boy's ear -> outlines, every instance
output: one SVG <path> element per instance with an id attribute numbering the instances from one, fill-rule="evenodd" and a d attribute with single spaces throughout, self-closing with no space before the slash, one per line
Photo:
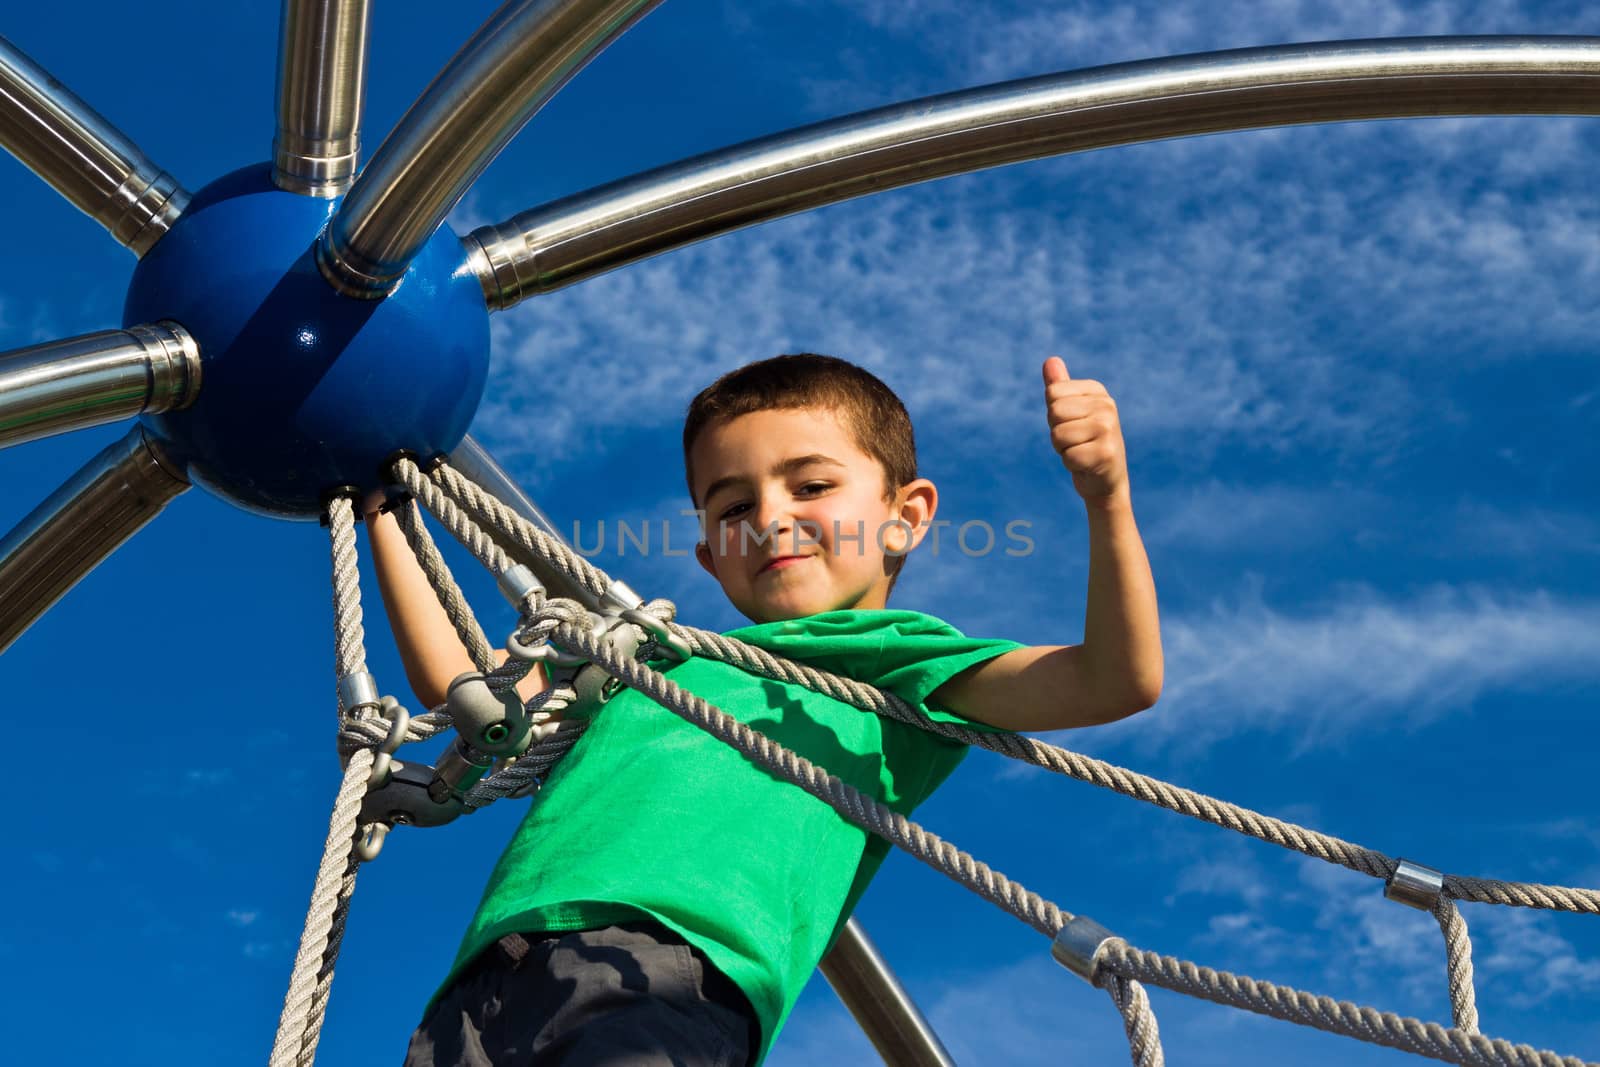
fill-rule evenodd
<path id="1" fill-rule="evenodd" d="M 717 577 L 714 558 L 708 545 L 704 540 L 695 544 L 695 557 L 700 564 L 713 578 Z"/>
<path id="2" fill-rule="evenodd" d="M 938 494 L 934 483 L 924 478 L 919 478 L 903 486 L 898 495 L 900 499 L 898 517 L 908 525 L 911 531 L 910 543 L 902 552 L 908 552 L 924 538 L 937 510 Z"/>

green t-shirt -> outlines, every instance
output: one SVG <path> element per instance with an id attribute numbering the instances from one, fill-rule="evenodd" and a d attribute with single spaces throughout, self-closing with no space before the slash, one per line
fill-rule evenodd
<path id="1" fill-rule="evenodd" d="M 624 689 L 602 708 L 574 748 L 555 768 L 492 874 L 447 983 L 480 952 L 506 933 L 587 929 L 650 916 L 697 946 L 745 992 L 760 1021 L 763 1057 L 810 975 L 888 852 L 888 844 L 849 823 L 823 802 L 756 767 L 734 750 L 634 690 Z M 672 681 L 905 815 L 932 793 L 962 759 L 966 747 L 799 687 L 751 675 L 719 661 L 696 657 L 667 671 Z M 735 630 L 728 635 L 805 664 L 888 689 L 915 706 L 959 671 L 1020 646 L 1016 642 L 968 638 L 931 615 L 901 610 L 844 610 Z M 965 722 L 946 711 L 927 709 L 938 720 Z"/>

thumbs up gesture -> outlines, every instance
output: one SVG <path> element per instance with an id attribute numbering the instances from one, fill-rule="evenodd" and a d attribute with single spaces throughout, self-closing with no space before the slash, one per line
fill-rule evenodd
<path id="1" fill-rule="evenodd" d="M 1125 449 L 1116 404 L 1099 381 L 1072 378 L 1062 358 L 1053 356 L 1045 361 L 1042 368 L 1051 444 L 1071 474 L 1076 491 L 1088 504 L 1105 504 L 1128 494 L 1128 482 Z"/>

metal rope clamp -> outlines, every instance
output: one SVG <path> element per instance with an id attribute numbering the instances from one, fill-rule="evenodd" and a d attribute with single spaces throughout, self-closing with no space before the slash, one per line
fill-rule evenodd
<path id="1" fill-rule="evenodd" d="M 467 792 L 493 769 L 496 759 L 519 756 L 527 749 L 533 735 L 533 724 L 513 683 L 495 689 L 481 672 L 470 672 L 457 676 L 447 690 L 447 709 L 457 733 L 457 738 L 436 763 L 428 789 L 434 802 L 464 801 Z"/>
<path id="2" fill-rule="evenodd" d="M 358 819 L 361 835 L 356 844 L 356 853 L 363 862 L 376 858 L 391 827 L 399 825 L 431 827 L 444 825 L 471 811 L 465 804 L 453 797 L 442 803 L 433 799 L 428 790 L 436 773 L 429 765 L 391 761 L 388 781 L 381 787 L 369 790 L 363 799 Z"/>
<path id="3" fill-rule="evenodd" d="M 1431 912 L 1437 905 L 1444 891 L 1444 877 L 1441 872 L 1403 859 L 1398 859 L 1396 870 L 1386 882 L 1384 892 L 1386 898 L 1423 911 Z"/>
<path id="4" fill-rule="evenodd" d="M 410 725 L 410 713 L 391 695 L 381 698 L 381 714 L 389 722 L 385 739 L 374 749 L 374 760 L 358 817 L 359 834 L 355 847 L 356 856 L 363 862 L 369 862 L 379 855 L 389 830 L 395 825 L 435 826 L 450 822 L 469 810 L 462 804 L 440 804 L 429 796 L 428 787 L 434 776 L 433 769 L 425 764 L 407 764 L 393 759 L 394 754 L 405 741 Z"/>
<path id="5" fill-rule="evenodd" d="M 1096 976 L 1099 966 L 1099 954 L 1103 947 L 1116 936 L 1097 922 L 1084 916 L 1075 916 L 1067 921 L 1059 930 L 1052 943 L 1051 954 L 1056 961 L 1091 984 L 1098 986 Z"/>
<path id="6" fill-rule="evenodd" d="M 506 645 L 509 654 L 517 658 L 545 665 L 552 687 L 568 685 L 575 691 L 575 699 L 569 711 L 590 713 L 610 700 L 623 686 L 622 682 L 581 653 L 562 649 L 548 639 L 538 644 L 524 640 L 521 636 L 525 626 L 509 635 Z M 683 658 L 692 655 L 692 651 L 657 619 L 633 609 L 625 609 L 618 613 L 587 612 L 591 637 L 597 642 L 608 644 L 625 658 L 635 658 L 642 644 L 636 626 Z"/>

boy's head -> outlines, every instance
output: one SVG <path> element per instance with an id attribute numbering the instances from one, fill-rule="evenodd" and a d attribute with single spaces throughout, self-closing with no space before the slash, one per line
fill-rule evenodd
<path id="1" fill-rule="evenodd" d="M 917 477 L 914 435 L 905 407 L 887 386 L 866 370 L 830 356 L 799 353 L 756 362 L 722 376 L 693 400 L 686 416 L 683 441 L 689 491 L 696 507 L 704 511 L 704 539 L 695 551 L 703 567 L 717 579 L 735 606 L 753 621 L 770 621 L 839 608 L 882 608 L 907 553 L 921 539 L 938 503 L 933 483 Z"/>

